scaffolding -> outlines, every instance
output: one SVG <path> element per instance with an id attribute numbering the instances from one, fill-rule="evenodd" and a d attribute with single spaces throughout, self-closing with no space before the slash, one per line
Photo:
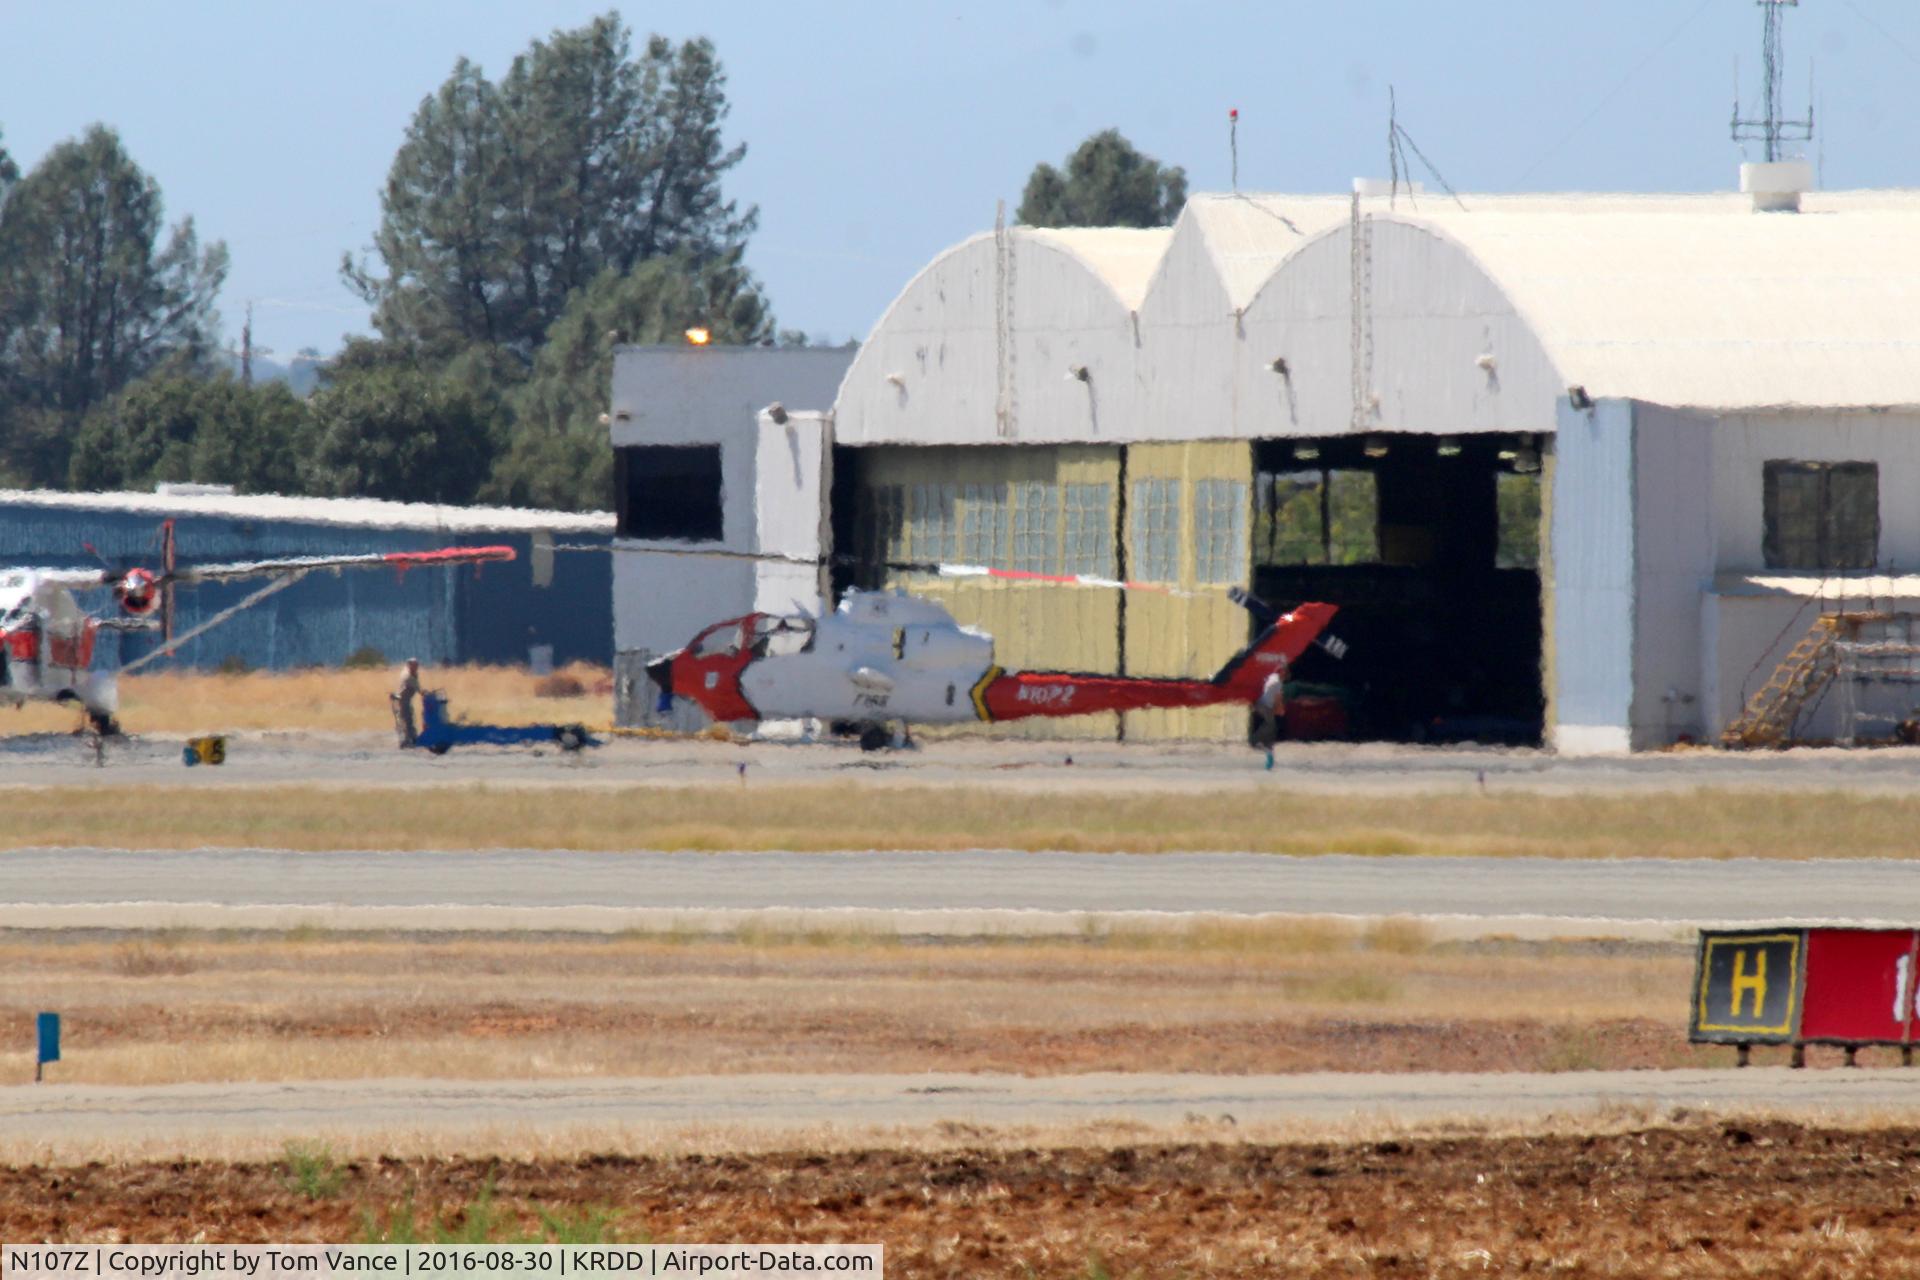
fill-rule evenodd
<path id="1" fill-rule="evenodd" d="M 1843 695 L 1841 737 L 1849 745 L 1859 745 L 1862 740 L 1883 741 L 1909 737 L 1915 718 L 1915 699 L 1911 692 L 1899 700 L 1897 714 L 1882 706 L 1863 705 L 1871 688 L 1910 689 L 1920 685 L 1920 635 L 1916 626 L 1920 616 L 1912 613 L 1879 612 L 1852 616 L 1858 619 L 1850 634 L 1835 640 L 1836 662 L 1835 678 Z"/>
<path id="2" fill-rule="evenodd" d="M 1889 712 L 1885 698 L 1876 706 L 1870 703 L 1870 689 L 1920 687 L 1920 616 L 1909 612 L 1851 611 L 1821 614 L 1720 738 L 1723 747 L 1744 749 L 1790 746 L 1799 716 L 1836 684 L 1842 695 L 1840 740 L 1849 745 L 1909 737 L 1916 722 L 1915 698 L 1901 698 L 1898 712 Z M 1866 725 L 1874 725 L 1878 732 L 1862 733 Z"/>

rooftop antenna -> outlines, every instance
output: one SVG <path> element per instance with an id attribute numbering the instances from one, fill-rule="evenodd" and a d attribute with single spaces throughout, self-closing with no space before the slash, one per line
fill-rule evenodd
<path id="1" fill-rule="evenodd" d="M 1785 120 L 1781 118 L 1782 54 L 1781 46 L 1782 10 L 1786 7 L 1797 7 L 1800 0 L 1756 0 L 1763 13 L 1763 49 L 1764 113 L 1761 119 L 1743 119 L 1740 113 L 1737 86 L 1732 118 L 1731 135 L 1734 141 L 1759 140 L 1764 142 L 1765 160 L 1770 163 L 1780 160 L 1782 141 L 1807 141 L 1813 137 L 1814 117 L 1811 99 L 1805 119 Z"/>
<path id="2" fill-rule="evenodd" d="M 1435 166 L 1421 151 L 1408 132 L 1397 122 L 1397 103 L 1394 86 L 1389 85 L 1390 104 L 1388 141 L 1390 178 L 1390 208 L 1395 200 L 1404 175 L 1408 190 L 1410 203 L 1414 203 L 1414 185 L 1412 179 L 1412 168 L 1405 155 L 1409 149 L 1426 169 L 1429 174 L 1464 212 L 1467 208 L 1457 193 Z"/>
<path id="3" fill-rule="evenodd" d="M 1236 107 L 1229 110 L 1229 134 L 1232 189 L 1236 194 L 1239 190 L 1237 172 L 1237 133 L 1238 111 Z"/>

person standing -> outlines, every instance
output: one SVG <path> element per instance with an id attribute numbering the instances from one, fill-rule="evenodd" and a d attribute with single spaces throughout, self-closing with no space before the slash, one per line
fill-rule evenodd
<path id="1" fill-rule="evenodd" d="M 400 746 L 406 748 L 416 746 L 418 737 L 418 722 L 416 706 L 422 692 L 418 658 L 409 657 L 406 662 L 401 680 L 390 697 Z"/>
<path id="2" fill-rule="evenodd" d="M 1283 662 L 1268 676 L 1254 705 L 1256 719 L 1254 741 L 1265 751 L 1265 769 L 1272 770 L 1275 762 L 1274 747 L 1280 734 L 1281 720 L 1285 713 L 1284 689 L 1288 666 Z"/>

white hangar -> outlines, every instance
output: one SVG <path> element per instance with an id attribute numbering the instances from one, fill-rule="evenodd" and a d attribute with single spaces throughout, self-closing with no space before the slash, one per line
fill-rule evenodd
<path id="1" fill-rule="evenodd" d="M 835 394 L 782 395 L 785 422 L 733 426 L 770 451 L 796 426 L 817 434 L 819 469 L 762 467 L 756 491 L 728 498 L 804 539 L 785 561 L 832 556 L 822 589 L 889 584 L 937 595 L 997 635 L 1002 663 L 1165 674 L 1207 672 L 1246 637 L 1247 618 L 1223 597 L 1237 583 L 1281 604 L 1317 598 L 1341 605 L 1345 660 L 1318 654 L 1295 674 L 1360 738 L 1541 741 L 1567 751 L 1615 751 L 1718 736 L 1824 613 L 1919 611 L 1920 470 L 1920 194 L 1806 192 L 1805 165 L 1745 166 L 1745 194 L 1410 197 L 1361 182 L 1353 196 L 1200 195 L 1166 231 L 1004 229 L 955 245 L 912 279 L 847 367 Z M 1912 709 L 1903 659 L 1867 681 L 1858 663 L 1795 709 L 1803 736 L 1887 731 Z M 932 560 L 1123 577 L 1168 588 L 1143 594 L 937 578 L 896 566 Z M 1041 728 L 1132 737 L 1235 735 L 1244 727 L 1233 714 L 1159 712 Z M 671 390 L 615 371 L 615 447 L 621 414 Z M 1885 652 L 1914 646 L 1882 627 L 1873 637 Z M 713 544 L 765 557 L 747 540 Z"/>

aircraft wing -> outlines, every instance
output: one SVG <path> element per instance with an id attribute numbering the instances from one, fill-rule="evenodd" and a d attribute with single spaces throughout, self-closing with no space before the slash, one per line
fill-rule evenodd
<path id="1" fill-rule="evenodd" d="M 9 579 L 23 580 L 29 575 L 38 582 L 49 583 L 71 589 L 83 589 L 104 586 L 114 581 L 115 576 L 111 571 L 99 568 L 12 568 L 4 571 L 4 576 Z"/>
<path id="2" fill-rule="evenodd" d="M 331 556 L 310 556 L 180 567 L 167 576 L 167 581 L 184 585 L 301 573 L 321 569 L 366 568 L 393 568 L 400 571 L 454 564 L 511 561 L 517 557 L 514 548 L 506 546 L 451 547 L 432 550 Z M 94 582 L 102 581 L 101 575 L 95 573 Z"/>

